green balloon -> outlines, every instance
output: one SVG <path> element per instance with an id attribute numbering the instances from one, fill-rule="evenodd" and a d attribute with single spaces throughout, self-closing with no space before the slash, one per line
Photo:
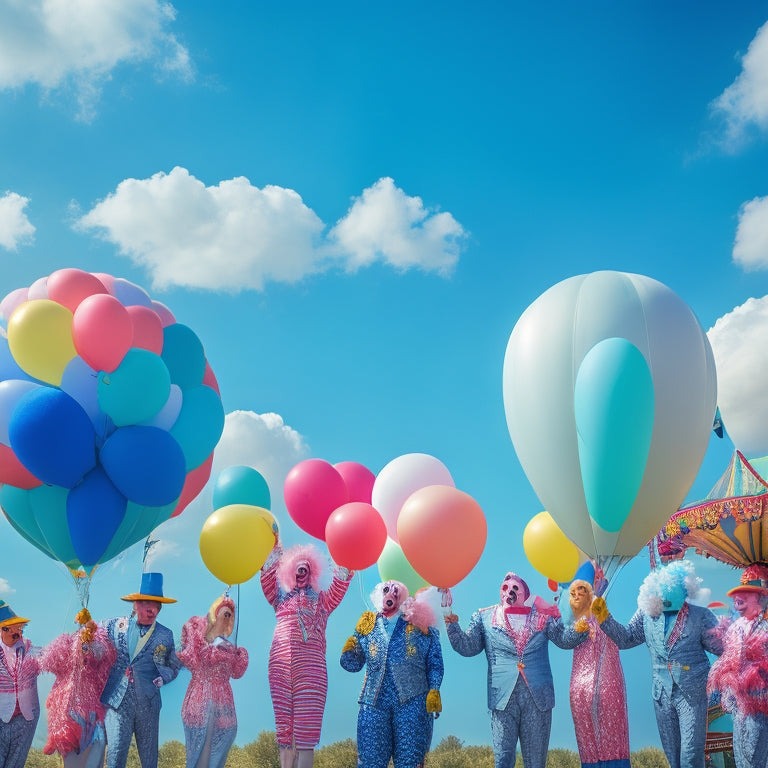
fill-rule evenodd
<path id="1" fill-rule="evenodd" d="M 399 544 L 388 536 L 386 543 L 377 563 L 379 574 L 383 581 L 395 580 L 403 583 L 408 589 L 410 595 L 414 595 L 421 588 L 430 587 L 429 583 L 418 574 L 408 561 Z"/>

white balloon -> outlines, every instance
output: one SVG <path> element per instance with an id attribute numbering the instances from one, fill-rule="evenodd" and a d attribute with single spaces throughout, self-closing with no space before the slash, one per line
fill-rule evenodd
<path id="1" fill-rule="evenodd" d="M 707 338 L 692 310 L 668 287 L 646 276 L 603 270 L 566 279 L 543 293 L 521 316 L 510 336 L 504 361 L 503 392 L 508 428 L 519 460 L 543 506 L 578 547 L 593 556 L 631 557 L 637 553 L 657 532 L 682 503 L 695 478 L 707 448 L 716 406 L 716 379 L 713 355 Z M 654 406 L 651 443 L 641 485 L 627 519 L 618 532 L 606 532 L 591 519 L 585 498 L 579 454 L 574 405 L 574 386 L 581 362 L 596 343 L 616 337 L 626 339 L 642 353 L 652 374 Z"/>
<path id="2" fill-rule="evenodd" d="M 446 466 L 436 458 L 428 454 L 420 453 L 403 454 L 391 461 L 378 473 L 372 489 L 371 504 L 380 513 L 386 524 L 389 537 L 399 543 L 397 532 L 397 520 L 404 503 L 413 492 L 430 485 L 456 486 Z"/>

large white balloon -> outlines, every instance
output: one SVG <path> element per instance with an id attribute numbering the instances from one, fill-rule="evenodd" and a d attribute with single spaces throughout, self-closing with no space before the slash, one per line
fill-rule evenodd
<path id="1" fill-rule="evenodd" d="M 716 406 L 716 377 L 712 352 L 706 336 L 693 312 L 673 291 L 651 278 L 627 273 L 605 271 L 568 278 L 546 291 L 523 314 L 510 335 L 504 363 L 503 392 L 508 428 L 521 465 L 545 509 L 578 547 L 604 563 L 607 558 L 628 558 L 635 554 L 652 538 L 683 501 L 696 476 L 707 447 Z"/>

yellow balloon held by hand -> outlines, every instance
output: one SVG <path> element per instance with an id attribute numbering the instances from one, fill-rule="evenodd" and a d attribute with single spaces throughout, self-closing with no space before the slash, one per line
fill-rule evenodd
<path id="1" fill-rule="evenodd" d="M 536 570 L 548 578 L 561 583 L 571 581 L 579 565 L 579 550 L 576 546 L 561 530 L 547 511 L 543 511 L 532 518 L 527 525 L 523 534 L 523 547 L 530 563 Z"/>
<path id="2" fill-rule="evenodd" d="M 269 511 L 257 506 L 242 504 L 232 504 L 220 508 L 210 515 L 202 527 L 199 544 L 201 555 L 205 565 L 212 574 L 227 585 L 240 584 L 250 579 L 259 571 L 273 547 L 276 539 L 274 519 Z"/>
<path id="3" fill-rule="evenodd" d="M 15 361 L 28 375 L 56 386 L 61 384 L 62 375 L 67 365 L 76 355 L 72 334 L 73 315 L 71 311 L 57 302 L 46 299 L 37 299 L 20 304 L 8 320 L 8 345 Z"/>

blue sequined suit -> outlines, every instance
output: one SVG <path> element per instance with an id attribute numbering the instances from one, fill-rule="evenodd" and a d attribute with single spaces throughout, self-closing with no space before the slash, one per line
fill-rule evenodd
<path id="1" fill-rule="evenodd" d="M 367 665 L 366 675 L 359 700 L 360 706 L 357 730 L 358 764 L 367 768 L 386 768 L 391 757 L 396 768 L 415 768 L 422 765 L 431 742 L 433 715 L 426 710 L 427 692 L 439 689 L 443 675 L 443 662 L 438 630 L 431 626 L 426 635 L 398 615 L 390 637 L 383 614 L 363 614 L 354 635 L 354 646 L 341 654 L 341 666 L 348 671 L 357 672 Z"/>
<path id="2" fill-rule="evenodd" d="M 704 768 L 705 762 L 704 748 L 706 737 L 708 698 L 706 688 L 710 664 L 706 651 L 719 656 L 722 652 L 722 641 L 719 635 L 712 631 L 717 625 L 717 618 L 709 609 L 685 603 L 680 611 L 665 619 L 664 613 L 655 618 L 638 609 L 626 627 L 609 615 L 600 626 L 621 650 L 645 643 L 650 651 L 652 666 L 652 694 L 658 729 L 663 749 L 672 768 Z"/>
<path id="3" fill-rule="evenodd" d="M 117 650 L 118 655 L 104 689 L 102 701 L 107 707 L 105 726 L 107 741 L 107 768 L 124 768 L 132 735 L 135 735 L 140 760 L 143 768 L 156 768 L 158 757 L 158 737 L 161 702 L 160 688 L 152 681 L 161 676 L 164 684 L 173 681 L 182 665 L 176 656 L 173 635 L 169 629 L 158 623 L 154 624 L 149 638 L 131 661 L 129 647 L 129 636 L 138 635 L 135 616 L 111 619 L 105 624 L 109 637 Z"/>
<path id="4" fill-rule="evenodd" d="M 501 604 L 474 612 L 467 629 L 463 631 L 457 622 L 447 624 L 447 634 L 452 647 L 463 656 L 474 656 L 485 650 L 488 663 L 488 706 L 491 713 L 491 724 L 496 768 L 513 768 L 519 738 L 525 768 L 545 768 L 551 725 L 551 711 L 554 706 L 554 689 L 548 653 L 549 640 L 562 648 L 573 649 L 588 636 L 563 626 L 560 621 L 531 610 L 520 631 L 513 631 L 508 624 Z"/>

